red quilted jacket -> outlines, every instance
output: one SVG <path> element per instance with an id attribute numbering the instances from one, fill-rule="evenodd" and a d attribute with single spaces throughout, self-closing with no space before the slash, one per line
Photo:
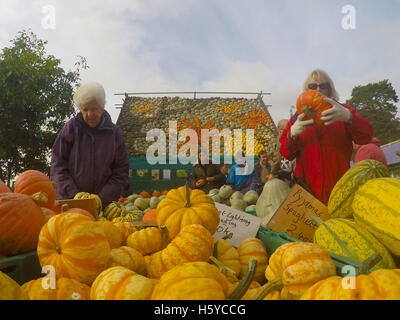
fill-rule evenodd
<path id="1" fill-rule="evenodd" d="M 361 117 L 355 110 L 351 109 L 347 104 L 343 105 L 350 110 L 353 115 L 351 124 L 346 124 L 343 122 L 335 122 L 330 125 L 318 128 L 311 126 L 296 139 L 289 138 L 290 129 L 297 118 L 297 113 L 291 118 L 284 130 L 280 138 L 281 145 L 280 150 L 283 157 L 289 160 L 296 159 L 295 176 L 301 178 L 311 189 L 316 197 L 323 202 L 327 204 L 331 191 L 336 183 L 350 167 L 350 162 L 353 149 L 352 141 L 360 145 L 369 143 L 373 137 L 374 129 L 367 119 Z"/>

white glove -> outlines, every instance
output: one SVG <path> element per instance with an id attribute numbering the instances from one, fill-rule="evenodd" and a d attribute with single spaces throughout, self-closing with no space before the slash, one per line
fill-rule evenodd
<path id="1" fill-rule="evenodd" d="M 314 121 L 313 119 L 307 120 L 303 120 L 303 119 L 305 115 L 304 113 L 298 116 L 297 119 L 290 129 L 290 134 L 293 138 L 300 135 L 302 133 L 311 125 L 312 125 Z"/>
<path id="2" fill-rule="evenodd" d="M 325 125 L 329 125 L 337 121 L 349 122 L 352 117 L 352 115 L 350 111 L 345 107 L 341 104 L 330 98 L 326 97 L 324 101 L 332 105 L 332 108 L 326 110 L 321 113 L 322 117 L 321 118 Z"/>

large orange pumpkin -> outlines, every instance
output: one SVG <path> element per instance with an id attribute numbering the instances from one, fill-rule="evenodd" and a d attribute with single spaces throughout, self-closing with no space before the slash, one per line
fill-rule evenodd
<path id="1" fill-rule="evenodd" d="M 11 191 L 5 183 L 0 179 L 0 193 L 10 193 Z"/>
<path id="2" fill-rule="evenodd" d="M 332 106 L 328 103 L 322 100 L 327 97 L 323 95 L 316 90 L 309 90 L 302 93 L 298 98 L 296 103 L 296 107 L 298 114 L 306 113 L 305 114 L 304 120 L 314 119 L 314 125 L 318 127 L 325 125 L 321 119 L 321 113 L 326 110 L 331 108 Z"/>
<path id="3" fill-rule="evenodd" d="M 17 193 L 0 193 L 0 252 L 6 255 L 16 255 L 22 253 L 31 251 L 35 249 L 37 244 L 40 231 L 45 221 L 41 209 L 31 196 Z"/>
<path id="4" fill-rule="evenodd" d="M 41 172 L 36 170 L 27 170 L 18 176 L 15 182 L 14 188 L 14 192 L 28 195 L 32 195 L 38 192 L 44 192 L 47 194 L 48 200 L 46 203 L 42 203 L 40 206 L 46 207 L 52 210 L 56 197 L 56 193 L 55 184 L 50 180 L 48 176 Z"/>
<path id="5" fill-rule="evenodd" d="M 91 213 L 84 209 L 78 208 L 73 208 L 67 209 L 65 212 L 62 207 L 61 211 L 64 213 L 68 213 L 72 212 L 75 213 L 82 214 L 91 218 L 91 220 L 95 221 L 95 219 L 93 215 Z"/>
<path id="6" fill-rule="evenodd" d="M 62 213 L 53 217 L 45 224 L 40 232 L 37 248 L 37 253 L 41 266 L 48 265 L 52 265 L 55 269 L 57 278 L 65 277 L 75 279 L 79 281 L 90 285 L 97 276 L 100 273 L 106 268 L 110 257 L 110 247 L 109 242 L 101 226 L 87 217 L 83 215 L 75 213 Z"/>
<path id="7" fill-rule="evenodd" d="M 187 185 L 179 188 L 170 190 L 163 200 L 160 201 L 157 207 L 157 224 L 160 226 L 165 225 L 168 230 L 170 238 L 173 239 L 180 231 L 184 226 L 192 224 L 199 224 L 203 226 L 212 234 L 214 234 L 220 222 L 220 215 L 212 199 L 203 191 L 199 189 L 190 190 Z"/>

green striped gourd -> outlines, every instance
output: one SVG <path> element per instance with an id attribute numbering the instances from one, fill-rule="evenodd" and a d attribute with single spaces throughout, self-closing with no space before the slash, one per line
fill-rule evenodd
<path id="1" fill-rule="evenodd" d="M 336 218 L 332 218 L 320 224 L 315 232 L 313 242 L 325 248 L 329 251 L 344 257 L 348 257 L 354 261 L 361 263 L 374 254 L 379 253 L 383 259 L 374 267 L 379 268 L 388 268 L 386 269 L 397 268 L 393 259 L 390 253 L 373 235 L 350 219 Z"/>
<path id="2" fill-rule="evenodd" d="M 400 180 L 395 178 L 377 178 L 367 182 L 356 191 L 352 205 L 355 222 L 366 229 L 372 234 L 395 255 L 400 256 Z"/>
<path id="3" fill-rule="evenodd" d="M 113 201 L 115 202 L 111 202 L 105 209 L 103 214 L 107 219 L 111 221 L 113 219 L 117 217 L 124 217 L 128 212 L 126 208 L 121 204 L 120 203 Z"/>
<path id="4" fill-rule="evenodd" d="M 332 218 L 349 218 L 353 216 L 352 203 L 354 194 L 360 186 L 361 186 L 366 182 L 372 179 L 384 177 L 389 177 L 389 172 L 385 165 L 378 161 L 369 159 L 370 160 L 364 160 L 357 163 L 352 167 L 338 180 L 333 189 L 328 202 L 328 212 Z"/>

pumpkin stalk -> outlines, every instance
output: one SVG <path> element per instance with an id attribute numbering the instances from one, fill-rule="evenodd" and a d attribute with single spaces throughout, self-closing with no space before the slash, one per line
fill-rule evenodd
<path id="1" fill-rule="evenodd" d="M 31 196 L 33 200 L 34 200 L 36 204 L 40 206 L 41 203 L 46 203 L 48 200 L 48 195 L 44 192 L 37 192 Z"/>
<path id="2" fill-rule="evenodd" d="M 170 239 L 167 227 L 164 225 L 163 225 L 158 228 L 160 228 L 162 233 L 162 237 L 165 247 L 171 242 L 171 239 Z"/>
<path id="3" fill-rule="evenodd" d="M 227 298 L 227 299 L 232 300 L 240 300 L 246 292 L 250 286 L 252 281 L 255 274 L 258 261 L 255 259 L 251 258 L 248 265 L 248 269 L 245 275 L 240 281 L 236 287 L 233 291 Z"/>
<path id="4" fill-rule="evenodd" d="M 252 300 L 262 300 L 266 295 L 272 291 L 281 291 L 284 285 L 283 286 L 282 278 L 280 277 L 278 277 L 273 280 L 263 285 L 251 299 Z"/>
<path id="5" fill-rule="evenodd" d="M 186 182 L 185 186 L 186 196 L 186 201 L 184 205 L 184 207 L 188 207 L 187 208 L 191 206 L 190 201 L 190 192 L 188 184 Z"/>
<path id="6" fill-rule="evenodd" d="M 230 282 L 234 283 L 239 281 L 239 280 L 236 275 L 236 274 L 233 270 L 226 266 L 219 260 L 214 256 L 210 256 L 209 261 L 211 263 L 217 266 L 220 272 L 226 276 Z"/>
<path id="7" fill-rule="evenodd" d="M 358 271 L 358 274 L 364 274 L 364 275 L 368 274 L 369 270 L 375 266 L 382 258 L 380 254 L 379 253 L 375 253 L 370 257 L 366 259 L 366 260 L 362 262 Z"/>

